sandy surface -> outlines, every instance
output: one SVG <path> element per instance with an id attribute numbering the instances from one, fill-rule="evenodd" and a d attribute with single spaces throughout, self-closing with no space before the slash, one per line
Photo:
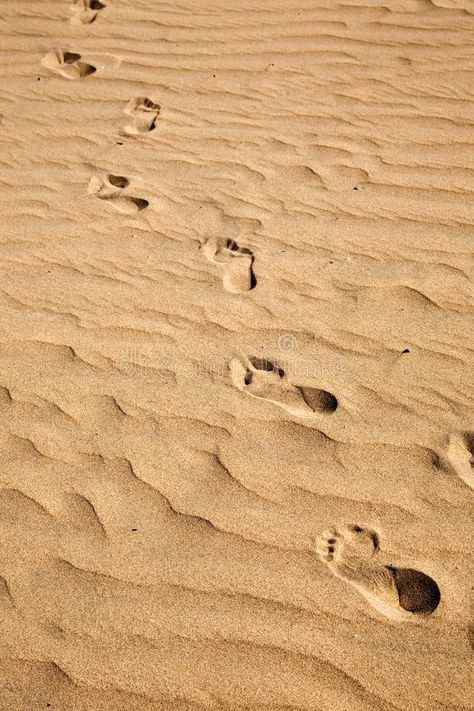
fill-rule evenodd
<path id="1" fill-rule="evenodd" d="M 472 709 L 474 626 L 473 591 L 473 243 L 474 3 L 470 0 L 213 0 L 65 2 L 57 0 L 2 0 L 0 7 L 1 218 L 0 333 L 0 710 L 11 711 L 462 711 Z"/>

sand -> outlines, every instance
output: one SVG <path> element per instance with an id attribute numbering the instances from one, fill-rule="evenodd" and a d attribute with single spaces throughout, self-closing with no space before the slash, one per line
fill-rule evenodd
<path id="1" fill-rule="evenodd" d="M 0 710 L 8 711 L 463 711 L 473 708 L 473 507 L 474 470 L 473 303 L 473 141 L 474 3 L 470 0 L 115 0 L 70 3 L 64 0 L 2 0 L 0 8 L 1 218 L 0 347 Z"/>

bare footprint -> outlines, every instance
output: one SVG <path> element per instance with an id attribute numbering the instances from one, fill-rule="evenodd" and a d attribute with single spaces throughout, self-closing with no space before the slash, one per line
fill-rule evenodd
<path id="1" fill-rule="evenodd" d="M 220 265 L 223 269 L 223 284 L 226 289 L 233 293 L 239 293 L 246 292 L 252 289 L 256 286 L 256 282 L 252 267 L 254 259 L 253 253 L 249 249 L 240 247 L 234 240 L 217 237 L 212 237 L 205 242 L 202 248 L 203 253 L 209 261 Z"/>
<path id="2" fill-rule="evenodd" d="M 62 50 L 48 53 L 43 57 L 41 64 L 49 70 L 64 77 L 71 79 L 80 79 L 88 76 L 96 72 L 96 68 L 92 65 L 80 61 L 82 55 Z"/>
<path id="3" fill-rule="evenodd" d="M 447 456 L 454 469 L 459 476 L 470 488 L 474 489 L 474 432 L 461 433 L 452 434 L 449 438 Z"/>
<path id="4" fill-rule="evenodd" d="M 77 1 L 72 8 L 73 15 L 70 22 L 75 25 L 79 25 L 90 24 L 94 22 L 100 10 L 106 6 L 98 0 L 77 0 Z"/>
<path id="5" fill-rule="evenodd" d="M 154 130 L 156 119 L 161 109 L 160 105 L 154 103 L 149 99 L 145 97 L 139 97 L 130 100 L 124 110 L 125 114 L 130 117 L 129 122 L 122 126 L 121 131 L 128 135 L 142 135 Z"/>
<path id="6" fill-rule="evenodd" d="M 239 389 L 257 398 L 268 400 L 278 405 L 294 415 L 306 417 L 311 416 L 316 412 L 332 413 L 336 410 L 338 403 L 336 397 L 327 391 L 311 388 L 295 386 L 288 381 L 283 369 L 268 361 L 253 357 L 241 356 L 232 359 L 230 366 L 231 375 L 234 385 Z"/>
<path id="7" fill-rule="evenodd" d="M 147 200 L 122 194 L 123 190 L 129 186 L 129 180 L 125 177 L 108 174 L 97 176 L 93 176 L 90 180 L 88 187 L 88 193 L 100 199 L 108 201 L 115 209 L 124 214 L 134 214 L 146 208 L 149 204 Z"/>
<path id="8" fill-rule="evenodd" d="M 335 576 L 348 583 L 360 592 L 376 610 L 385 616 L 397 621 L 412 621 L 418 617 L 432 614 L 440 602 L 440 591 L 438 585 L 431 577 L 417 570 L 406 568 L 396 568 L 379 563 L 374 559 L 379 550 L 379 539 L 375 532 L 356 525 L 352 525 L 324 532 L 317 542 L 317 550 L 321 559 Z"/>

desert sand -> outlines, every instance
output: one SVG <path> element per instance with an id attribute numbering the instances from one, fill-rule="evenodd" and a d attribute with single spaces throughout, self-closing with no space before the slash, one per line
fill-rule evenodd
<path id="1" fill-rule="evenodd" d="M 468 0 L 173 0 L 2 0 L 0 7 L 1 278 L 0 285 L 0 711 L 466 711 L 473 708 L 474 289 L 474 160 L 473 145 L 474 1 Z"/>

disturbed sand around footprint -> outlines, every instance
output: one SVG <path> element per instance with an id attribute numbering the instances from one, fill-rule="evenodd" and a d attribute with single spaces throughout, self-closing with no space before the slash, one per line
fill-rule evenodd
<path id="1" fill-rule="evenodd" d="M 2 164 L 0 240 L 0 711 L 472 711 L 474 642 L 473 582 L 474 358 L 472 91 L 474 12 L 472 0 L 294 0 L 70 1 L 3 0 L 0 9 L 0 137 Z"/>

